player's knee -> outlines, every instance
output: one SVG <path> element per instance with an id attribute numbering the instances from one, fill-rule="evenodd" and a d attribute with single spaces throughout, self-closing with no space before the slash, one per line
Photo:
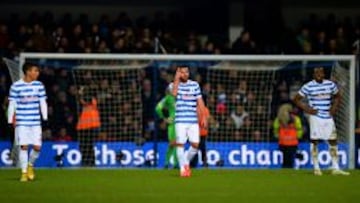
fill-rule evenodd
<path id="1" fill-rule="evenodd" d="M 194 148 L 198 149 L 199 147 L 199 143 L 191 143 L 191 146 Z"/>
<path id="2" fill-rule="evenodd" d="M 170 147 L 174 147 L 177 146 L 177 145 L 176 141 L 170 141 L 169 143 Z"/>
<path id="3" fill-rule="evenodd" d="M 317 140 L 311 140 L 311 143 L 316 146 L 317 146 L 317 145 L 319 141 Z"/>
<path id="4" fill-rule="evenodd" d="M 21 150 L 28 150 L 28 146 L 26 145 L 22 145 L 20 146 Z"/>
<path id="5" fill-rule="evenodd" d="M 33 149 L 38 152 L 41 150 L 41 146 L 34 146 Z"/>
<path id="6" fill-rule="evenodd" d="M 313 157 L 317 157 L 318 153 L 318 147 L 317 149 L 318 142 L 316 141 L 311 141 L 310 148 L 311 153 Z"/>
<path id="7" fill-rule="evenodd" d="M 330 140 L 328 141 L 330 146 L 336 146 L 337 144 L 337 140 Z"/>

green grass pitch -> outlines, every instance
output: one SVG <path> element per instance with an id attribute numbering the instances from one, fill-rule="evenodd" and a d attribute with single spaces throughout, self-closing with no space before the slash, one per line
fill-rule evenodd
<path id="1" fill-rule="evenodd" d="M 239 203 L 256 202 L 264 203 L 269 202 L 300 202 L 304 203 L 315 202 L 339 202 L 343 203 L 354 202 L 360 202 L 360 170 L 352 170 L 350 176 L 332 176 L 329 171 L 324 171 L 323 176 L 313 176 L 311 170 L 248 170 L 202 169 L 194 170 L 191 178 L 179 178 L 177 170 L 138 169 L 36 169 L 36 181 L 22 183 L 18 182 L 20 169 L 0 169 L 0 203 L 7 203 L 17 202 L 22 203 L 32 202 L 63 203 L 67 202 L 78 203 L 82 202 L 87 203 L 97 202 L 106 203 L 114 202 L 121 203 L 129 203 L 136 202 L 147 203 L 154 202 L 158 203 L 165 202 L 207 203 L 218 202 L 224 203 L 235 202 Z"/>

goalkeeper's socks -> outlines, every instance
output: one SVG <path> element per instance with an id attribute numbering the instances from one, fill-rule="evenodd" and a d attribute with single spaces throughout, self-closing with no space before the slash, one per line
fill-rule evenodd
<path id="1" fill-rule="evenodd" d="M 194 157 L 197 153 L 198 151 L 198 149 L 191 146 L 190 147 L 188 150 L 187 157 L 188 162 L 190 162 Z"/>
<path id="2" fill-rule="evenodd" d="M 20 149 L 19 157 L 20 165 L 22 172 L 23 173 L 27 173 L 28 157 L 28 151 L 26 150 Z"/>
<path id="3" fill-rule="evenodd" d="M 37 151 L 33 149 L 32 149 L 30 153 L 29 163 L 32 167 L 39 156 L 39 151 Z"/>
<path id="4" fill-rule="evenodd" d="M 174 167 L 178 167 L 178 163 L 179 165 L 178 160 L 177 154 L 176 147 L 173 147 L 171 151 L 172 152 L 173 162 Z"/>

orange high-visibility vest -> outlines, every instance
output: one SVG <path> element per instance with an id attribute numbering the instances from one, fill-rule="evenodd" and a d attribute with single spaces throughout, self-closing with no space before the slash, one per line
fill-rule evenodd
<path id="1" fill-rule="evenodd" d="M 76 127 L 77 130 L 83 130 L 88 129 L 99 128 L 101 124 L 100 122 L 100 118 L 99 113 L 97 106 L 97 102 L 96 99 L 92 99 L 91 103 L 89 104 L 84 105 L 82 111 L 80 115 L 79 120 Z"/>
<path id="2" fill-rule="evenodd" d="M 291 123 L 286 126 L 282 125 L 280 125 L 279 134 L 279 145 L 288 146 L 297 146 L 298 144 L 297 131 L 294 124 L 292 123 Z"/>
<path id="3" fill-rule="evenodd" d="M 210 116 L 209 110 L 206 106 L 203 110 L 203 111 L 202 115 L 199 111 L 198 109 L 198 119 L 200 131 L 200 136 L 207 136 L 208 134 L 208 128 L 204 128 L 200 126 L 200 121 L 203 119 L 208 119 L 209 115 Z"/>

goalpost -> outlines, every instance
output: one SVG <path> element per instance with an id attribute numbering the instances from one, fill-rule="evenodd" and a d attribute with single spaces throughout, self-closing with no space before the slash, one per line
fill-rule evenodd
<path id="1" fill-rule="evenodd" d="M 216 122 L 211 125 L 209 131 L 208 157 L 215 162 L 209 163 L 214 166 L 229 165 L 241 167 L 248 163 L 253 167 L 259 167 L 251 164 L 263 156 L 255 153 L 264 149 L 275 147 L 270 144 L 276 142 L 272 134 L 272 121 L 276 115 L 277 109 L 282 103 L 287 102 L 299 89 L 302 84 L 311 79 L 312 75 L 311 69 L 317 66 L 323 66 L 327 72 L 327 76 L 336 81 L 343 95 L 340 109 L 335 118 L 336 125 L 338 130 L 339 141 L 346 144 L 348 155 L 348 168 L 354 168 L 355 158 L 354 124 L 355 120 L 355 56 L 347 55 L 330 56 L 314 55 L 167 55 L 145 54 L 75 54 L 41 53 L 20 53 L 20 64 L 29 61 L 37 63 L 53 78 L 61 77 L 64 71 L 68 73 L 69 83 L 65 90 L 86 87 L 88 92 L 99 100 L 99 107 L 102 124 L 100 131 L 95 141 L 97 145 L 95 155 L 101 156 L 95 165 L 116 166 L 125 166 L 152 165 L 162 161 L 158 154 L 164 154 L 165 148 L 157 144 L 167 140 L 163 122 L 157 119 L 153 108 L 165 93 L 166 85 L 171 81 L 176 65 L 185 64 L 189 66 L 192 78 L 200 83 L 208 107 Z M 81 109 L 77 102 L 77 108 L 66 113 L 77 116 Z M 154 151 L 136 152 L 138 146 Z M 250 153 L 246 154 L 249 147 L 254 147 L 255 154 Z M 54 86 L 59 86 L 55 80 L 48 83 Z M 52 92 L 53 96 L 61 97 L 59 92 Z M 55 128 L 65 127 L 66 122 Z M 281 156 L 272 153 L 271 158 Z M 236 150 L 230 150 L 231 146 L 235 146 Z M 81 142 L 81 138 L 77 137 L 77 141 Z M 114 152 L 109 152 L 110 147 Z"/>

